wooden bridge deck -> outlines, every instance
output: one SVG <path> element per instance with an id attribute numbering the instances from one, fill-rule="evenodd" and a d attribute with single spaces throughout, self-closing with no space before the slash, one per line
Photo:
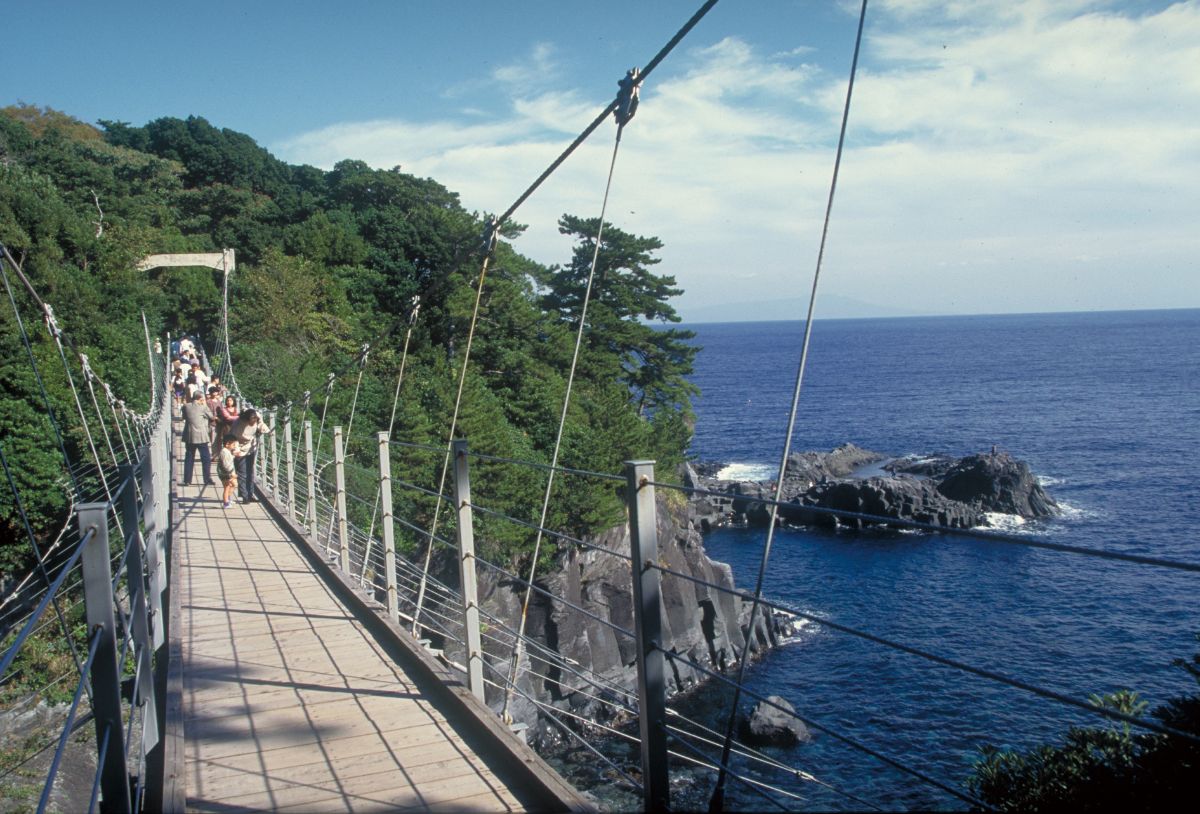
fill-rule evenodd
<path id="1" fill-rule="evenodd" d="M 188 811 L 357 811 L 406 809 L 498 811 L 545 807 L 522 792 L 520 780 L 503 776 L 504 767 L 471 747 L 472 722 L 459 712 L 440 709 L 420 679 L 411 679 L 320 576 L 259 503 L 221 507 L 219 486 L 177 487 L 175 550 L 180 562 L 180 634 L 182 638 L 185 777 Z"/>

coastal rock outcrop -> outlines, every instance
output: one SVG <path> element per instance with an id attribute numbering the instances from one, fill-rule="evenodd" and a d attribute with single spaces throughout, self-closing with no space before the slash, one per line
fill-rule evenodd
<path id="1" fill-rule="evenodd" d="M 949 499 L 977 506 L 984 511 L 1018 515 L 1025 518 L 1048 517 L 1058 512 L 1057 503 L 1047 495 L 1025 462 L 1016 460 L 1003 451 L 987 454 L 970 455 L 957 461 L 938 482 L 938 491 Z"/>
<path id="2" fill-rule="evenodd" d="M 795 709 L 789 702 L 779 696 L 773 695 L 756 704 L 749 715 L 739 720 L 739 738 L 745 743 L 755 746 L 790 746 L 810 741 L 811 736 L 805 724 L 794 716 Z"/>
<path id="3" fill-rule="evenodd" d="M 926 480 L 873 477 L 861 480 L 848 480 L 816 485 L 796 501 L 796 509 L 788 508 L 781 514 L 790 522 L 835 527 L 862 528 L 865 524 L 862 519 L 814 512 L 804 507 L 816 507 L 850 513 L 902 519 L 948 528 L 968 528 L 979 525 L 984 521 L 983 512 L 968 504 L 950 499 L 941 494 L 935 484 Z"/>
<path id="4" fill-rule="evenodd" d="M 826 453 L 809 452 L 790 455 L 780 493 L 779 522 L 796 524 L 861 528 L 871 522 L 849 515 L 862 514 L 915 522 L 947 528 L 967 528 L 986 524 L 989 512 L 1014 515 L 1029 519 L 1051 516 L 1059 510 L 1054 500 L 1045 492 L 1026 463 L 1000 450 L 958 458 L 946 456 L 892 459 L 882 454 L 847 444 Z M 768 481 L 725 481 L 691 472 L 698 485 L 709 493 L 691 500 L 691 523 L 702 532 L 725 524 L 765 526 L 770 522 L 770 501 L 776 493 L 776 484 Z M 707 471 L 720 471 L 711 465 Z"/>

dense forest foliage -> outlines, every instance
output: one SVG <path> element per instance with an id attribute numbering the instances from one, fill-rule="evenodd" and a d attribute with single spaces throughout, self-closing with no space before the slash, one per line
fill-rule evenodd
<path id="1" fill-rule="evenodd" d="M 346 423 L 355 400 L 350 455 L 362 481 L 376 465 L 375 432 L 388 428 L 414 297 L 419 299 L 392 436 L 397 442 L 445 447 L 479 277 L 486 215 L 465 209 L 457 195 L 433 180 L 346 159 L 329 171 L 279 161 L 247 135 L 214 127 L 202 118 L 162 118 L 139 127 L 107 120 L 96 128 L 57 111 L 22 104 L 0 110 L 0 238 L 92 365 L 137 410 L 148 405 L 149 373 L 142 313 L 154 334 L 198 333 L 211 351 L 220 326 L 222 273 L 200 268 L 136 271 L 137 259 L 152 253 L 236 250 L 238 266 L 230 281 L 230 327 L 234 369 L 245 396 L 260 405 L 292 406 L 293 419 Z M 681 461 L 690 435 L 690 333 L 647 323 L 679 321 L 668 300 L 679 292 L 672 277 L 653 273 L 660 241 L 605 226 L 592 303 L 559 462 L 566 466 L 617 473 L 624 458 L 657 458 L 664 473 Z M 564 214 L 559 229 L 576 240 L 574 255 L 549 268 L 521 256 L 512 246 L 523 228 L 506 223 L 488 269 L 466 378 L 459 432 L 477 452 L 546 463 L 553 447 L 586 277 L 592 261 L 597 220 Z M 68 492 L 63 463 L 10 302 L 0 310 L 0 440 L 36 533 L 53 534 L 66 518 Z M 14 283 L 13 292 L 56 415 L 64 419 L 68 452 L 76 461 L 88 456 L 62 364 L 31 297 Z M 616 486 L 564 476 L 557 483 L 548 525 L 576 535 L 622 519 Z M 546 474 L 538 469 L 479 465 L 472 479 L 494 509 L 529 522 L 538 518 Z M 9 574 L 29 566 L 29 547 L 8 487 L 0 493 L 0 565 Z M 484 517 L 482 539 L 486 555 L 518 560 L 531 543 L 528 530 Z M 398 478 L 434 485 L 442 456 L 414 447 L 397 447 Z M 399 495 L 396 510 L 427 521 L 428 501 Z M 313 393 L 308 415 L 300 415 L 303 392 Z M 371 345 L 357 388 L 363 344 Z M 327 375 L 336 374 L 325 405 Z"/>

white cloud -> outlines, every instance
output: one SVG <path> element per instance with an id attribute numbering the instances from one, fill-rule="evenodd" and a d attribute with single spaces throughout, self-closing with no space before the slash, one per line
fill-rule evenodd
<path id="1" fill-rule="evenodd" d="M 947 5 L 926 0 L 890 0 L 870 17 L 827 258 L 826 291 L 914 310 L 1023 310 L 1130 305 L 1200 305 L 1200 276 L 1194 267 L 1200 246 L 1193 223 L 1200 199 L 1200 6 L 1192 1 L 1137 15 L 1099 2 L 973 2 Z M 767 53 L 746 41 L 728 38 L 676 56 L 673 74 L 663 65 L 644 89 L 642 106 L 623 139 L 609 215 L 619 227 L 665 240 L 661 270 L 678 276 L 688 305 L 801 296 L 810 283 L 846 81 L 804 61 L 809 52 Z M 552 77 L 558 54 L 550 44 L 538 44 L 524 63 L 497 69 L 491 78 L 511 90 L 509 116 L 490 122 L 357 122 L 302 135 L 276 147 L 283 158 L 326 166 L 347 155 L 436 178 L 460 194 L 467 208 L 501 212 L 547 166 L 607 101 L 529 84 L 530 76 Z M 560 213 L 598 214 L 614 129 L 605 125 L 518 212 L 514 218 L 531 226 L 517 247 L 543 262 L 565 261 L 570 252 L 554 225 Z M 1163 269 L 1134 289 L 1124 281 L 1131 266 Z"/>

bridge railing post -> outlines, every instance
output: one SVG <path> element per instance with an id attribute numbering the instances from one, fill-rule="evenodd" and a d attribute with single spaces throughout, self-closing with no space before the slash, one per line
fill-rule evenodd
<path id="1" fill-rule="evenodd" d="M 100 782 L 105 808 L 110 811 L 130 812 L 131 803 L 122 718 L 121 688 L 110 563 L 108 513 L 110 503 L 83 503 L 77 507 L 78 530 L 83 544 L 82 560 L 85 606 L 89 635 L 99 637 L 91 671 L 92 703 L 98 749 L 103 749 L 105 758 L 100 770 Z"/>
<path id="2" fill-rule="evenodd" d="M 146 537 L 146 563 L 149 585 L 150 618 L 153 640 L 155 672 L 154 679 L 155 713 L 161 733 L 156 745 L 145 753 L 146 797 L 142 807 L 143 811 L 160 811 L 165 809 L 163 802 L 167 781 L 165 766 L 167 738 L 161 735 L 168 730 L 167 711 L 167 679 L 169 664 L 167 638 L 170 621 L 163 596 L 169 597 L 167 568 L 170 524 L 170 507 L 171 425 L 169 419 L 159 427 L 149 429 L 149 450 L 143 470 L 143 514 Z"/>
<path id="3" fill-rule="evenodd" d="M 479 610 L 477 596 L 476 570 L 467 440 L 461 439 L 453 441 L 454 469 L 454 496 L 457 513 L 458 558 L 464 629 L 467 649 L 468 686 L 470 690 L 481 702 L 485 702 L 485 692 Z"/>
<path id="4" fill-rule="evenodd" d="M 399 614 L 395 543 L 394 536 L 394 511 L 391 484 L 389 434 L 384 430 L 377 434 L 379 446 L 380 488 L 380 497 L 382 514 L 381 531 L 385 562 L 387 599 L 387 611 L 393 622 L 399 624 Z"/>
<path id="5" fill-rule="evenodd" d="M 290 407 L 284 419 L 284 431 L 286 478 L 286 502 L 289 519 L 295 520 L 295 509 L 294 505 L 295 499 L 294 481 L 295 469 L 293 453 L 291 412 Z"/>
<path id="6" fill-rule="evenodd" d="M 278 487 L 279 483 L 279 465 L 277 429 L 277 424 L 278 410 L 272 410 L 270 427 L 272 431 L 269 435 L 270 441 L 270 462 L 271 466 L 270 483 L 270 489 L 272 497 L 278 504 L 280 501 L 280 496 Z"/>
<path id="7" fill-rule="evenodd" d="M 158 743 L 159 731 L 152 659 L 152 641 L 146 595 L 146 577 L 143 559 L 143 540 L 137 496 L 132 487 L 136 474 L 135 465 L 127 464 L 120 467 L 119 476 L 122 482 L 128 481 L 121 494 L 121 509 L 126 535 L 125 545 L 128 549 L 126 575 L 130 612 L 130 631 L 133 637 L 137 693 L 131 702 L 142 708 L 144 725 L 142 744 L 142 757 Z M 146 460 L 150 454 L 148 448 L 142 448 L 139 458 Z"/>
<path id="8" fill-rule="evenodd" d="M 670 796 L 667 757 L 664 658 L 662 650 L 660 581 L 662 573 L 657 569 L 658 551 L 653 461 L 626 461 L 626 496 L 630 521 L 634 627 L 636 634 L 636 655 L 643 786 L 643 808 L 647 811 L 669 811 Z"/>
<path id="9" fill-rule="evenodd" d="M 349 537 L 346 513 L 346 498 L 342 426 L 335 426 L 333 435 L 336 490 L 336 501 L 339 565 L 344 574 L 350 575 L 349 542 Z"/>
<path id="10" fill-rule="evenodd" d="M 164 643 L 166 634 L 162 599 L 166 584 L 166 564 L 165 541 L 169 521 L 167 513 L 167 499 L 163 487 L 167 485 L 169 465 L 166 439 L 162 432 L 151 431 L 142 471 L 142 521 L 145 531 L 146 566 L 149 582 L 149 594 L 148 599 L 153 645 L 156 650 Z"/>
<path id="11" fill-rule="evenodd" d="M 316 495 L 315 488 L 314 456 L 312 434 L 312 420 L 306 420 L 303 425 L 304 431 L 304 437 L 307 486 L 305 522 L 310 535 L 317 535 Z"/>
<path id="12" fill-rule="evenodd" d="M 255 443 L 255 452 L 253 466 L 253 479 L 260 489 L 266 489 L 266 484 L 265 471 L 266 451 L 260 434 Z M 267 416 L 265 409 L 260 415 L 260 421 L 265 421 Z"/>

